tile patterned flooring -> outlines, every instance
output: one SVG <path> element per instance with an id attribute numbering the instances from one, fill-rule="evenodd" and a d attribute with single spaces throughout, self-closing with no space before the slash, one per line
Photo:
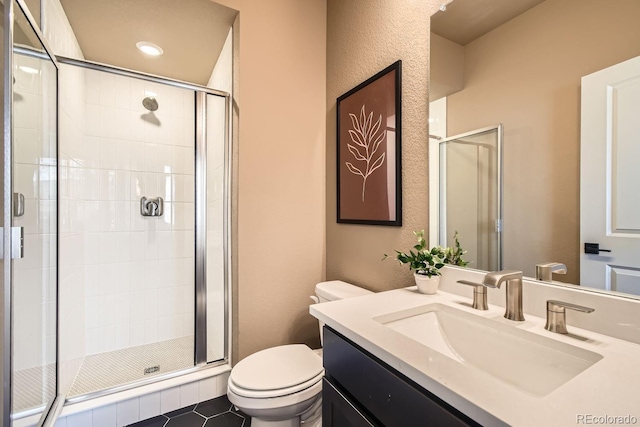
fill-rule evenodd
<path id="1" fill-rule="evenodd" d="M 91 355 L 85 357 L 80 370 L 67 397 L 74 397 L 106 389 L 174 371 L 193 367 L 194 341 L 193 335 L 180 338 Z M 159 367 L 158 371 L 151 374 L 145 374 L 146 369 L 155 366 Z"/>
<path id="2" fill-rule="evenodd" d="M 251 427 L 251 418 L 245 414 L 236 410 L 228 400 L 226 395 L 220 397 L 183 408 L 152 418 L 132 424 L 128 427 Z"/>

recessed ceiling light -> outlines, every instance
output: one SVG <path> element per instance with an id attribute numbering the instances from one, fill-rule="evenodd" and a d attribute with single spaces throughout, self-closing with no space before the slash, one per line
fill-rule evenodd
<path id="1" fill-rule="evenodd" d="M 136 43 L 136 47 L 142 52 L 147 55 L 152 56 L 159 56 L 163 54 L 163 49 L 159 46 L 153 43 L 144 41 L 141 41 Z"/>

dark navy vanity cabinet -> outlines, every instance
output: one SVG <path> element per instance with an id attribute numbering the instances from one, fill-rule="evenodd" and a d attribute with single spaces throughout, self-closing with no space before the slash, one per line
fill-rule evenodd
<path id="1" fill-rule="evenodd" d="M 324 330 L 323 361 L 325 372 L 323 383 L 323 427 L 372 426 L 406 427 L 411 426 L 474 426 L 478 424 L 389 366 L 325 325 Z"/>

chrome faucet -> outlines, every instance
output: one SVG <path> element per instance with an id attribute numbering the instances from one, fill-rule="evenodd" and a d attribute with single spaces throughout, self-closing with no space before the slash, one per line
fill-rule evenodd
<path id="1" fill-rule="evenodd" d="M 536 264 L 536 279 L 543 281 L 552 281 L 552 273 L 561 274 L 567 274 L 567 268 L 565 264 L 554 262 L 547 262 L 549 263 Z"/>
<path id="2" fill-rule="evenodd" d="M 500 288 L 503 282 L 507 282 L 506 293 L 506 307 L 504 317 L 510 320 L 517 321 L 524 321 L 522 298 L 522 271 L 508 270 L 504 270 L 488 273 L 484 277 L 482 284 L 485 286 L 492 288 Z"/>

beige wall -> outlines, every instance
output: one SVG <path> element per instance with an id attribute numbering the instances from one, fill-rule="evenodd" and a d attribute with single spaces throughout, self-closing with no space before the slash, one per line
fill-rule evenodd
<path id="1" fill-rule="evenodd" d="M 523 269 L 526 275 L 534 276 L 536 263 L 550 261 L 564 262 L 568 266 L 569 274 L 559 280 L 577 283 L 579 279 L 579 155 L 580 77 L 640 54 L 640 27 L 638 23 L 640 4 L 637 0 L 619 0 L 614 8 L 602 0 L 549 0 L 495 30 L 465 46 L 465 89 L 448 98 L 448 136 L 499 123 L 504 123 L 504 268 Z"/>
<path id="2" fill-rule="evenodd" d="M 428 104 L 427 81 L 428 67 L 429 17 L 437 8 L 437 1 L 395 0 L 327 0 L 327 98 L 326 190 L 327 194 L 326 235 L 327 279 L 340 279 L 377 291 L 411 285 L 413 279 L 408 269 L 390 260 L 380 262 L 384 253 L 393 253 L 394 249 L 407 250 L 416 243 L 412 230 L 428 229 L 428 177 L 427 158 L 428 136 L 427 122 Z M 336 98 L 399 59 L 402 60 L 402 168 L 403 227 L 398 227 L 340 224 L 336 223 Z"/>
<path id="3" fill-rule="evenodd" d="M 462 89 L 464 84 L 464 47 L 461 45 L 438 35 L 432 32 L 430 35 L 430 58 L 437 58 L 437 61 L 430 61 L 429 88 L 429 100 L 432 102 Z"/>
<path id="4" fill-rule="evenodd" d="M 234 338 L 234 361 L 266 347 L 295 342 L 318 343 L 317 324 L 307 311 L 316 283 L 325 278 L 324 188 L 325 166 L 326 6 L 324 0 L 272 0 L 268 1 L 244 0 L 218 0 L 218 2 L 239 11 L 238 32 L 239 55 L 237 64 L 239 72 L 235 93 L 235 108 L 239 115 L 237 149 L 237 261 Z"/>

